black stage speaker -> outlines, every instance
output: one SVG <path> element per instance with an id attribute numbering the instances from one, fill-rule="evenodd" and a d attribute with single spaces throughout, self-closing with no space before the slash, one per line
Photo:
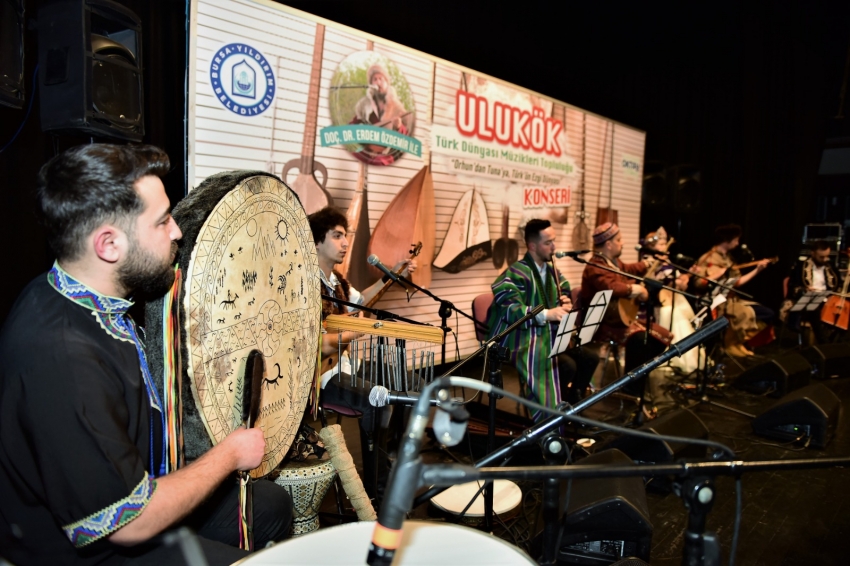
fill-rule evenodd
<path id="1" fill-rule="evenodd" d="M 815 383 L 786 395 L 752 421 L 752 427 L 755 434 L 790 442 L 800 437 L 809 438 L 809 445 L 815 448 L 824 448 L 833 434 L 838 424 L 840 409 L 840 398 L 823 384 Z"/>
<path id="2" fill-rule="evenodd" d="M 579 479 L 572 481 L 569 504 L 563 520 L 564 530 L 557 558 L 558 563 L 593 565 L 609 564 L 623 558 L 634 557 L 647 561 L 650 556 L 652 529 L 643 480 L 638 477 Z M 605 450 L 581 460 L 579 464 L 612 465 L 629 465 L 633 462 L 619 450 Z"/>
<path id="3" fill-rule="evenodd" d="M 657 441 L 625 435 L 602 444 L 599 449 L 616 448 L 620 450 L 633 460 L 640 463 L 658 463 L 669 462 L 682 458 L 705 458 L 705 447 L 701 445 L 661 441 Z M 646 423 L 637 430 L 671 436 L 677 436 L 704 440 L 708 438 L 708 429 L 695 413 L 687 409 L 680 409 L 661 416 Z"/>
<path id="4" fill-rule="evenodd" d="M 811 363 L 814 369 L 814 376 L 820 379 L 842 378 L 850 376 L 850 343 L 836 343 L 832 344 L 817 345 L 804 349 L 800 354 Z"/>
<path id="5" fill-rule="evenodd" d="M 0 0 L 0 104 L 19 109 L 23 107 L 25 100 L 24 61 L 24 51 L 23 40 L 25 11 L 24 6 L 24 0 Z"/>
<path id="6" fill-rule="evenodd" d="M 39 12 L 39 81 L 42 130 L 77 133 L 141 142 L 144 134 L 141 23 L 136 15 L 124 7 L 109 0 L 58 0 L 44 5 Z"/>
<path id="7" fill-rule="evenodd" d="M 803 356 L 795 352 L 789 352 L 750 368 L 741 373 L 734 382 L 734 387 L 754 393 L 761 394 L 771 391 L 770 396 L 777 398 L 809 384 L 812 373 L 812 366 Z"/>

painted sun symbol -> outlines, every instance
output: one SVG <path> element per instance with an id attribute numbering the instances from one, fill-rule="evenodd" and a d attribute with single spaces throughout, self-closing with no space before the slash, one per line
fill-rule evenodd
<path id="1" fill-rule="evenodd" d="M 286 241 L 288 236 L 288 226 L 284 220 L 280 220 L 277 225 L 277 234 L 278 238 L 282 241 Z"/>

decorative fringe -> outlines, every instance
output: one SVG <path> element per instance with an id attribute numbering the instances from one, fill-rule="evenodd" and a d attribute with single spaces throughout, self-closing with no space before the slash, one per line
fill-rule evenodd
<path id="1" fill-rule="evenodd" d="M 356 471 L 353 460 L 346 446 L 342 430 L 340 425 L 332 425 L 322 429 L 318 434 L 324 442 L 330 456 L 333 465 L 339 475 L 344 490 L 350 501 L 360 521 L 370 521 L 377 520 L 377 515 L 368 496 L 365 491 L 362 481 Z"/>
<path id="2" fill-rule="evenodd" d="M 166 474 L 184 466 L 182 426 L 182 392 L 181 388 L 182 364 L 180 345 L 179 295 L 182 281 L 182 273 L 178 264 L 175 268 L 175 277 L 173 285 L 163 300 L 162 326 L 163 332 L 162 338 L 164 367 L 163 378 L 163 401 L 166 424 L 167 451 Z"/>
<path id="3" fill-rule="evenodd" d="M 316 363 L 313 384 L 309 401 L 311 413 L 313 420 L 318 419 L 319 403 L 319 399 L 321 388 L 321 369 L 322 345 L 324 333 L 324 329 L 318 333 L 318 341 L 316 355 Z"/>
<path id="4" fill-rule="evenodd" d="M 243 550 L 254 551 L 253 536 L 252 480 L 248 472 L 239 472 L 239 480 L 240 484 L 239 497 L 239 548 Z"/>

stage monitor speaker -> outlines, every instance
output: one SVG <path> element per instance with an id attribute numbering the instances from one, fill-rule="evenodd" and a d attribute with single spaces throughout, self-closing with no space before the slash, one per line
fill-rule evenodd
<path id="1" fill-rule="evenodd" d="M 734 382 L 735 387 L 752 393 L 761 394 L 769 393 L 771 397 L 781 397 L 786 394 L 809 384 L 812 373 L 812 366 L 803 356 L 795 352 L 789 352 L 750 368 L 741 373 Z"/>
<path id="2" fill-rule="evenodd" d="M 590 565 L 605 564 L 632 557 L 646 561 L 650 557 L 652 528 L 643 481 L 639 476 L 618 478 L 581 479 L 573 480 L 567 511 L 563 519 L 564 530 L 557 558 L 558 563 Z M 619 450 L 605 450 L 594 454 L 580 461 L 581 465 L 631 465 L 633 461 Z"/>
<path id="3" fill-rule="evenodd" d="M 132 11 L 110 0 L 59 0 L 42 6 L 38 17 L 39 39 L 39 81 L 42 130 L 114 138 L 130 141 L 141 141 L 144 135 L 142 53 L 142 33 L 140 20 Z"/>
<path id="4" fill-rule="evenodd" d="M 826 379 L 850 377 L 850 343 L 835 343 L 831 344 L 816 345 L 805 349 L 800 353 L 805 359 L 811 363 L 814 369 L 814 377 L 821 379 Z"/>
<path id="5" fill-rule="evenodd" d="M 24 0 L 1 0 L 0 5 L 0 104 L 18 109 L 23 108 L 25 100 L 24 55 L 24 47 L 23 42 L 25 14 Z"/>
<path id="6" fill-rule="evenodd" d="M 615 448 L 620 450 L 633 460 L 640 463 L 658 463 L 669 462 L 682 458 L 705 458 L 705 449 L 704 445 L 652 440 L 627 435 L 623 435 L 603 444 L 599 449 Z M 687 409 L 680 409 L 663 415 L 644 424 L 638 430 L 661 435 L 676 436 L 704 440 L 708 438 L 708 429 L 695 413 Z"/>
<path id="7" fill-rule="evenodd" d="M 840 409 L 840 398 L 827 387 L 819 382 L 786 395 L 752 421 L 752 427 L 755 434 L 789 442 L 798 439 L 808 438 L 808 445 L 815 448 L 824 448 L 829 441 L 838 424 Z"/>

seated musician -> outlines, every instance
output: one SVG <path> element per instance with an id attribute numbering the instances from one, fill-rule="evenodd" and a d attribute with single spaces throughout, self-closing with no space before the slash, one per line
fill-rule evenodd
<path id="1" fill-rule="evenodd" d="M 552 260 L 555 249 L 555 230 L 548 220 L 532 219 L 524 227 L 527 254 L 511 266 L 492 283 L 495 300 L 488 322 L 491 337 L 498 334 L 514 323 L 535 306 L 544 305 L 544 310 L 505 338 L 502 344 L 508 348 L 520 378 L 528 383 L 532 399 L 545 406 L 555 407 L 563 400 L 573 404 L 582 399 L 598 362 L 598 356 L 583 347 L 574 348 L 556 357 L 557 363 L 553 364 L 550 354 L 558 324 L 563 316 L 571 310 L 570 285 L 561 273 L 556 273 Z"/>
<path id="2" fill-rule="evenodd" d="M 181 232 L 169 213 L 170 205 L 160 178 L 170 170 L 168 156 L 156 147 L 91 144 L 64 151 L 41 168 L 38 184 L 38 203 L 48 241 L 57 258 L 52 268 L 32 281 L 17 299 L 0 337 L 0 555 L 19 566 L 53 564 L 184 564 L 179 546 L 165 546 L 158 534 L 181 523 L 193 525 L 208 564 L 229 564 L 248 554 L 238 549 L 237 484 L 235 471 L 257 468 L 265 454 L 262 430 L 237 429 L 193 463 L 166 475 L 165 464 L 168 444 L 162 404 L 150 374 L 140 333 L 127 312 L 133 303 L 130 298 L 157 297 L 168 291 L 175 277 L 172 266 Z M 268 480 L 254 483 L 254 538 L 257 548 L 288 535 L 293 505 L 286 491 Z"/>
<path id="3" fill-rule="evenodd" d="M 742 231 L 740 226 L 733 224 L 719 226 L 715 230 L 715 245 L 698 259 L 692 270 L 695 274 L 717 280 L 722 277 L 721 282 L 734 279 L 733 287 L 742 287 L 768 266 L 770 261 L 765 259 L 757 263 L 752 271 L 742 275 L 739 270 L 734 268 L 734 263 L 728 253 L 738 247 Z M 718 307 L 718 315 L 725 315 L 730 321 L 724 340 L 726 353 L 731 356 L 742 357 L 755 355 L 745 345 L 746 341 L 752 338 L 772 320 L 774 315 L 772 310 L 752 301 L 746 301 L 730 292 L 726 302 Z M 697 277 L 694 282 L 695 290 L 705 292 L 710 291 L 708 282 Z"/>
<path id="4" fill-rule="evenodd" d="M 694 329 L 691 323 L 695 315 L 692 307 L 687 298 L 663 289 L 659 291 L 655 317 L 656 322 L 662 327 L 668 329 L 679 341 L 693 333 Z M 647 275 L 667 286 L 683 291 L 687 289 L 689 283 L 690 273 L 677 272 L 672 265 L 661 259 L 656 259 L 655 255 L 647 253 L 641 254 L 642 258 L 650 261 Z M 656 231 L 647 234 L 642 243 L 643 247 L 661 254 L 666 254 L 670 241 L 664 227 L 659 227 Z M 696 370 L 699 363 L 699 350 L 695 348 L 670 360 L 670 366 L 677 369 L 686 375 Z"/>
<path id="5" fill-rule="evenodd" d="M 381 446 L 387 422 L 375 428 L 375 418 L 379 411 L 368 402 L 372 384 L 358 380 L 354 385 L 350 382 L 351 363 L 346 353 L 340 361 L 338 357 L 340 341 L 344 346 L 363 334 L 346 330 L 342 333 L 329 332 L 322 334 L 322 367 L 320 400 L 345 407 L 363 414 L 360 420 L 361 441 L 364 458 L 364 486 L 371 497 L 375 496 L 377 487 L 374 483 L 375 471 L 372 467 L 375 460 L 367 457 L 374 446 Z M 344 214 L 331 206 L 311 214 L 308 218 L 316 247 L 324 294 L 357 304 L 365 304 L 380 290 L 385 281 L 380 280 L 361 292 L 351 286 L 345 278 L 333 267 L 342 263 L 348 250 L 347 230 L 348 224 Z M 330 314 L 340 314 L 357 311 L 356 307 L 349 307 L 323 299 L 322 320 Z M 400 261 L 392 270 L 397 272 L 404 267 L 403 276 L 415 271 L 417 263 L 413 259 Z M 373 431 L 377 432 L 378 437 L 373 439 Z"/>
<path id="6" fill-rule="evenodd" d="M 829 242 L 823 241 L 816 241 L 811 244 L 809 257 L 804 261 L 796 262 L 791 271 L 788 284 L 787 308 L 791 307 L 804 293 L 811 291 L 836 291 L 838 287 L 838 276 L 830 263 L 831 246 Z M 803 331 L 808 344 L 828 342 L 829 332 L 833 327 L 822 322 L 820 309 L 813 311 L 807 311 L 800 313 L 788 313 L 788 324 L 798 332 Z"/>
<path id="7" fill-rule="evenodd" d="M 618 225 L 609 222 L 596 227 L 593 233 L 594 254 L 585 267 L 582 275 L 581 300 L 583 305 L 588 305 L 596 293 L 603 290 L 612 290 L 612 302 L 595 337 L 601 341 L 611 341 L 622 344 L 629 333 L 639 324 L 636 320 L 626 324 L 616 313 L 617 309 L 616 304 L 618 299 L 631 299 L 643 303 L 650 299 L 647 289 L 636 281 L 624 276 L 594 267 L 594 265 L 602 265 L 635 275 L 642 276 L 646 273 L 648 260 L 626 264 L 619 259 L 623 249 L 622 237 Z"/>

